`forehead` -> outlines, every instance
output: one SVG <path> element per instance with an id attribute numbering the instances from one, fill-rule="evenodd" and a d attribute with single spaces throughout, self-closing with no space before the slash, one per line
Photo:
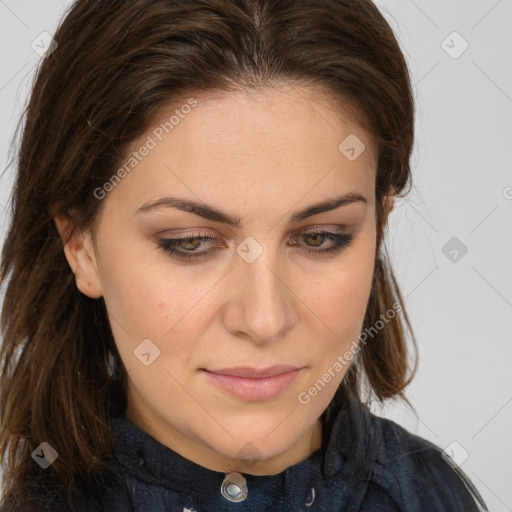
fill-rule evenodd
<path id="1" fill-rule="evenodd" d="M 129 146 L 125 162 L 134 151 L 140 153 L 143 146 L 151 147 L 113 191 L 141 204 L 166 193 L 174 196 L 178 190 L 188 197 L 206 197 L 225 202 L 228 197 L 236 203 L 236 196 L 242 194 L 248 200 L 256 199 L 261 202 L 267 195 L 274 199 L 284 199 L 284 194 L 296 202 L 305 195 L 312 200 L 332 194 L 335 190 L 341 193 L 357 190 L 368 195 L 373 190 L 377 160 L 377 149 L 371 136 L 354 118 L 348 104 L 345 112 L 320 90 L 296 85 L 282 85 L 252 90 L 226 91 L 211 93 L 189 94 L 160 109 L 145 133 Z M 347 158 L 346 149 L 355 148 L 357 159 Z"/>

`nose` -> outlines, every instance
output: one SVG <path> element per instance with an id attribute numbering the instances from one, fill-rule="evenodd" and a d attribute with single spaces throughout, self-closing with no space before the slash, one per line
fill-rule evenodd
<path id="1" fill-rule="evenodd" d="M 277 250 L 272 250 L 269 245 L 264 248 L 260 245 L 263 250 L 255 259 L 245 258 L 243 251 L 241 257 L 237 257 L 234 263 L 235 267 L 230 274 L 229 286 L 232 291 L 229 296 L 229 303 L 224 316 L 225 328 L 235 336 L 243 336 L 258 344 L 268 344 L 280 339 L 297 321 L 296 303 L 298 299 L 290 284 L 289 274 L 284 269 L 283 258 L 278 257 Z M 254 240 L 252 246 L 248 245 L 253 252 L 256 248 Z"/>

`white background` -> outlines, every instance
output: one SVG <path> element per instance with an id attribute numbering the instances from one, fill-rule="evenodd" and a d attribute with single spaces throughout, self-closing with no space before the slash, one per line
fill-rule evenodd
<path id="1" fill-rule="evenodd" d="M 444 448 L 456 441 L 456 457 L 468 456 L 460 465 L 480 491 L 492 512 L 512 511 L 512 333 L 512 128 L 512 0 L 379 0 L 378 4 L 400 40 L 412 73 L 417 106 L 417 134 L 413 161 L 414 187 L 408 199 L 398 201 L 390 217 L 387 244 L 419 344 L 420 369 L 407 392 L 419 415 L 415 417 L 404 406 L 390 404 L 383 410 L 375 406 L 375 412 L 390 418 Z M 61 0 L 0 0 L 0 168 L 7 166 L 9 145 L 29 90 L 35 67 L 40 59 L 30 46 L 43 30 L 53 34 L 62 14 L 71 1 Z M 3 239 L 7 225 L 6 207 L 12 184 L 12 168 L 0 180 L 0 235 Z M 452 261 L 454 247 L 442 248 L 454 237 L 468 248 L 465 256 L 458 250 L 457 261 Z"/>

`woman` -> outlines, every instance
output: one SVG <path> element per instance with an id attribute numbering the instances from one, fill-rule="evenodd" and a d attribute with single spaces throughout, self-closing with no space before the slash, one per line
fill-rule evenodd
<path id="1" fill-rule="evenodd" d="M 409 160 L 413 143 L 413 103 L 407 66 L 390 27 L 371 1 L 317 0 L 145 0 L 121 1 L 77 0 L 64 18 L 36 76 L 23 130 L 11 224 L 3 252 L 2 279 L 6 286 L 3 314 L 0 441 L 4 471 L 3 510 L 211 511 L 215 510 L 466 511 L 487 510 L 473 485 L 437 446 L 368 411 L 368 399 L 405 398 L 404 390 L 414 374 L 406 342 L 407 313 L 382 247 L 387 216 L 410 183 Z"/>

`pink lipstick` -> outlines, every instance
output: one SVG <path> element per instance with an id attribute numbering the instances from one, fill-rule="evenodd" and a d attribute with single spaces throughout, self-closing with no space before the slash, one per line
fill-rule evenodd
<path id="1" fill-rule="evenodd" d="M 260 369 L 249 367 L 226 368 L 215 370 L 209 370 L 203 369 L 204 374 L 213 382 L 226 391 L 235 396 L 244 400 L 251 401 L 260 401 L 269 400 L 276 397 L 281 393 L 293 382 L 300 372 L 302 368 L 288 365 L 276 365 L 271 367 Z"/>

